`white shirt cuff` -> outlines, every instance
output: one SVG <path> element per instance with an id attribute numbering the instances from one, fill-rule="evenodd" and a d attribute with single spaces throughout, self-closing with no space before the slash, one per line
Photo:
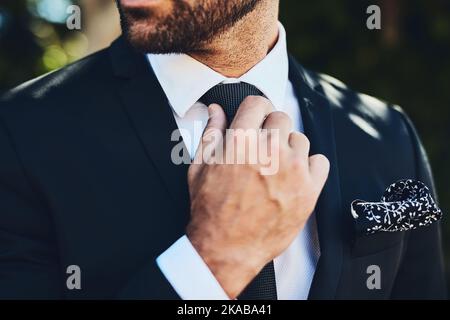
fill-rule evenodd
<path id="1" fill-rule="evenodd" d="M 202 258 L 185 235 L 178 240 L 170 247 L 158 257 L 156 261 L 161 271 L 177 293 L 183 300 L 229 300 L 229 298 Z"/>

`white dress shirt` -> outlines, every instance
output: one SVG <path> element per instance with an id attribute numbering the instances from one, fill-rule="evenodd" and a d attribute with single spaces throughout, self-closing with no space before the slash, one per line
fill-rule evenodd
<path id="1" fill-rule="evenodd" d="M 174 116 L 191 158 L 194 156 L 200 140 L 202 131 L 205 127 L 208 119 L 207 107 L 198 100 L 210 89 L 214 86 L 221 83 L 246 82 L 255 86 L 271 101 L 275 109 L 287 113 L 292 120 L 294 130 L 302 132 L 303 128 L 299 106 L 293 87 L 288 78 L 289 66 L 285 31 L 280 22 L 278 42 L 266 57 L 245 74 L 237 79 L 228 78 L 216 72 L 207 66 L 185 54 L 175 54 L 159 55 L 149 54 L 148 58 L 157 78 L 163 89 L 173 110 Z M 187 237 L 183 236 L 157 258 L 158 266 L 169 282 L 182 299 L 192 300 L 197 299 L 229 299 L 219 283 Z M 286 250 L 279 256 L 274 259 L 275 274 L 278 300 L 299 300 L 307 298 L 318 259 L 320 254 L 314 218 L 310 218 L 305 227 Z M 198 129 L 199 123 L 201 127 L 200 134 Z"/>

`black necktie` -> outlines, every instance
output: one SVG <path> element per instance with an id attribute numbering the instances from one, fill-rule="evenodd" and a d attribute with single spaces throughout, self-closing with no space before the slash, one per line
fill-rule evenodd
<path id="1" fill-rule="evenodd" d="M 244 99 L 248 96 L 252 95 L 259 96 L 263 96 L 262 92 L 254 86 L 244 82 L 239 83 L 221 84 L 215 86 L 205 93 L 200 99 L 201 102 L 208 106 L 213 103 L 221 105 L 224 110 L 227 117 L 228 123 L 230 125 L 232 120 L 236 114 L 237 110 Z"/>
<path id="2" fill-rule="evenodd" d="M 221 105 L 225 112 L 229 124 L 230 124 L 243 100 L 248 96 L 252 95 L 263 96 L 262 92 L 254 86 L 247 83 L 241 82 L 242 83 L 221 84 L 217 85 L 209 90 L 204 96 L 200 98 L 201 102 L 207 105 L 214 103 Z M 270 261 L 239 296 L 238 299 L 243 300 L 277 300 L 277 295 L 275 278 L 274 263 Z"/>

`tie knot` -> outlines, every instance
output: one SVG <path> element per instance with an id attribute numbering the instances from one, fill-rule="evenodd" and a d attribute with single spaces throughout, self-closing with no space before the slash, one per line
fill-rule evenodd
<path id="1" fill-rule="evenodd" d="M 240 105 L 246 97 L 253 95 L 258 96 L 263 96 L 263 93 L 259 89 L 252 85 L 244 82 L 238 83 L 220 84 L 215 86 L 205 93 L 200 99 L 201 102 L 208 106 L 213 103 L 219 104 L 223 109 L 227 117 L 228 123 L 231 123 Z"/>

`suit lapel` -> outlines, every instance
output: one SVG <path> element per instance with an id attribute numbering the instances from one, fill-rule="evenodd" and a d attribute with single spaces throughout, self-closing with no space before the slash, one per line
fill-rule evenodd
<path id="1" fill-rule="evenodd" d="M 119 89 L 123 107 L 131 122 L 141 143 L 159 175 L 165 188 L 180 211 L 176 220 L 185 224 L 189 218 L 189 209 L 190 205 L 187 182 L 187 164 L 175 165 L 171 158 L 172 149 L 183 140 L 171 142 L 171 134 L 178 128 L 171 109 L 164 93 L 157 80 L 145 55 L 139 53 L 133 50 L 121 36 L 111 47 L 111 57 L 115 74 L 120 78 Z"/>
<path id="2" fill-rule="evenodd" d="M 335 145 L 335 137 L 331 109 L 327 100 L 324 96 L 313 90 L 302 67 L 296 63 L 294 59 L 290 56 L 290 79 L 294 86 L 301 109 L 301 113 L 305 132 L 311 143 L 310 155 L 319 153 L 324 155 L 330 160 L 330 171 L 329 176 L 315 209 L 321 253 L 311 287 L 308 299 L 335 299 L 341 269 L 343 256 L 343 238 L 341 233 L 343 223 L 338 166 Z"/>

